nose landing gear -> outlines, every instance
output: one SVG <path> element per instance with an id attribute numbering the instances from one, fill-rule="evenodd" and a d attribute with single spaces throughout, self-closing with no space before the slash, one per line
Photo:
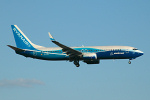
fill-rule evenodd
<path id="1" fill-rule="evenodd" d="M 131 64 L 131 63 L 130 59 L 128 63 Z"/>

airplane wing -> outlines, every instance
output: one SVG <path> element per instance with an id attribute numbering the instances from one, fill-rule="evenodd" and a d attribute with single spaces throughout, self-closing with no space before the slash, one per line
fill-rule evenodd
<path id="1" fill-rule="evenodd" d="M 74 57 L 78 57 L 82 56 L 82 52 L 78 51 L 74 49 L 64 45 L 55 40 L 50 33 L 51 32 L 48 33 L 51 40 L 51 41 L 57 45 L 62 48 L 63 52 L 67 52 L 65 53 L 71 57 L 71 58 Z"/>

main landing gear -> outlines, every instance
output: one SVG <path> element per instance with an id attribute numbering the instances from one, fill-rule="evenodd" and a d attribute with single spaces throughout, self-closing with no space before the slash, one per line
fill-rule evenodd
<path id="1" fill-rule="evenodd" d="M 131 64 L 131 63 L 130 59 L 128 63 Z"/>
<path id="2" fill-rule="evenodd" d="M 80 60 L 74 60 L 74 65 L 75 63 L 76 67 L 79 67 L 80 66 L 79 61 Z"/>

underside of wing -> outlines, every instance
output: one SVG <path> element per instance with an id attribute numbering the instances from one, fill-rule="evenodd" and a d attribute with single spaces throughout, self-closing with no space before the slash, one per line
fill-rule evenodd
<path id="1" fill-rule="evenodd" d="M 51 41 L 57 45 L 62 48 L 63 52 L 66 52 L 67 56 L 68 54 L 70 58 L 79 57 L 83 56 L 82 55 L 82 52 L 78 51 L 74 49 L 64 45 L 55 40 L 49 32 L 49 36 L 51 40 Z"/>

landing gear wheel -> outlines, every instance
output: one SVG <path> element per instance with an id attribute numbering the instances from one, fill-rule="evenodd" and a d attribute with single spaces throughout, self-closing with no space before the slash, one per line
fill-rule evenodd
<path id="1" fill-rule="evenodd" d="M 79 61 L 80 60 L 74 60 L 74 65 L 75 63 L 76 67 L 79 67 L 80 66 Z"/>
<path id="2" fill-rule="evenodd" d="M 80 65 L 81 64 L 77 64 L 76 67 L 79 67 Z"/>
<path id="3" fill-rule="evenodd" d="M 128 63 L 131 64 L 131 63 L 130 59 Z"/>

